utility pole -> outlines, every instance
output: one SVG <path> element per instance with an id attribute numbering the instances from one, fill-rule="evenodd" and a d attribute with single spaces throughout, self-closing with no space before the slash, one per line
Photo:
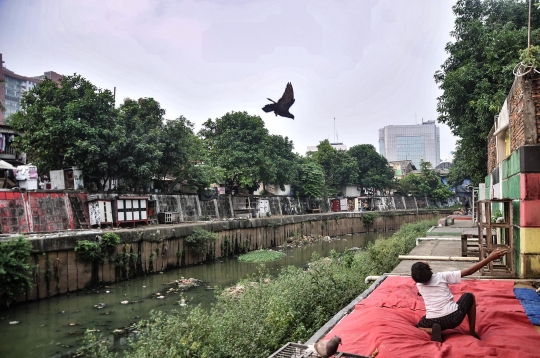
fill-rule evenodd
<path id="1" fill-rule="evenodd" d="M 528 48 L 530 52 L 531 40 L 531 14 L 532 0 L 529 0 L 529 8 L 528 25 Z"/>

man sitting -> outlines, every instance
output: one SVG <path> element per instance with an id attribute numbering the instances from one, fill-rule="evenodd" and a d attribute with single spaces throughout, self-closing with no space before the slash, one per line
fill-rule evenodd
<path id="1" fill-rule="evenodd" d="M 476 304 L 474 295 L 469 292 L 463 294 L 456 303 L 448 286 L 450 284 L 456 284 L 461 282 L 461 277 L 469 276 L 477 271 L 489 263 L 506 255 L 507 250 L 495 250 L 488 257 L 464 270 L 458 271 L 449 271 L 433 274 L 428 262 L 417 262 L 411 266 L 411 276 L 416 283 L 419 293 L 424 299 L 426 314 L 416 326 L 432 335 L 430 340 L 435 341 L 442 342 L 442 330 L 454 328 L 460 325 L 466 314 L 468 318 L 470 330 L 469 331 L 471 335 L 479 339 L 475 331 L 476 311 Z"/>

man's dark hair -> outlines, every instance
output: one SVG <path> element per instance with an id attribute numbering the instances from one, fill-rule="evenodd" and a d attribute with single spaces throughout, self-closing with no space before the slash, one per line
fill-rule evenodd
<path id="1" fill-rule="evenodd" d="M 411 276 L 415 282 L 420 283 L 424 283 L 428 282 L 431 278 L 432 276 L 432 272 L 430 266 L 423 262 L 417 262 L 411 266 Z"/>

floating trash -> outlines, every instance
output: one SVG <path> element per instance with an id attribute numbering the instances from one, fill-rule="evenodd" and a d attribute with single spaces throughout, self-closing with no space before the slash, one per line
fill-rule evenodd
<path id="1" fill-rule="evenodd" d="M 99 303 L 96 305 L 94 305 L 95 308 L 102 309 L 106 307 L 106 304 L 104 303 Z"/>
<path id="2" fill-rule="evenodd" d="M 10 321 L 9 324 L 11 325 L 15 325 L 20 323 L 20 321 Z"/>
<path id="3" fill-rule="evenodd" d="M 123 300 L 125 301 L 121 301 L 120 303 L 126 305 L 124 304 L 129 304 L 129 301 L 127 300 Z"/>

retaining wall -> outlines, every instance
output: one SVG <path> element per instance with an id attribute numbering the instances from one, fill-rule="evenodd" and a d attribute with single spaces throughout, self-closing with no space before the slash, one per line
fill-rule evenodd
<path id="1" fill-rule="evenodd" d="M 55 234 L 27 235 L 35 250 L 30 260 L 35 266 L 32 275 L 35 287 L 18 301 L 35 300 L 76 291 L 101 283 L 108 283 L 157 272 L 167 269 L 197 264 L 210 259 L 223 257 L 261 248 L 271 248 L 284 244 L 285 240 L 294 235 L 315 235 L 332 236 L 373 231 L 397 230 L 402 224 L 427 219 L 437 219 L 450 213 L 443 211 L 422 210 L 417 212 L 380 213 L 369 226 L 364 225 L 362 218 L 367 213 L 334 213 L 312 214 L 244 220 L 229 220 L 190 224 L 158 225 L 130 229 L 96 230 L 65 232 Z M 82 260 L 73 249 L 79 240 L 98 240 L 101 235 L 113 231 L 121 237 L 121 243 L 107 261 L 99 264 Z M 184 243 L 184 238 L 192 233 L 196 226 L 217 233 L 219 237 L 208 255 L 192 253 Z M 134 255 L 125 254 L 137 254 L 137 259 L 133 259 Z"/>

